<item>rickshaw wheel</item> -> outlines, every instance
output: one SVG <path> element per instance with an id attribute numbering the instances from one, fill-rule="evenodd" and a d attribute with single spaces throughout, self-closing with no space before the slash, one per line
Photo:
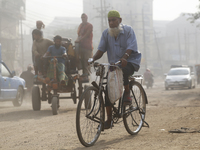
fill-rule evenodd
<path id="1" fill-rule="evenodd" d="M 52 106 L 52 111 L 53 115 L 57 115 L 58 113 L 58 98 L 57 97 L 53 97 L 52 100 L 52 104 L 51 108 Z"/>
<path id="2" fill-rule="evenodd" d="M 85 99 L 84 104 L 85 102 L 85 108 L 90 109 L 91 107 L 91 100 L 90 99 L 91 95 L 90 94 L 92 93 L 87 92 L 85 95 Z M 85 85 L 84 87 L 84 91 L 90 86 Z"/>
<path id="3" fill-rule="evenodd" d="M 41 108 L 40 92 L 40 90 L 38 86 L 34 86 L 32 90 L 32 107 L 34 111 L 40 110 Z"/>

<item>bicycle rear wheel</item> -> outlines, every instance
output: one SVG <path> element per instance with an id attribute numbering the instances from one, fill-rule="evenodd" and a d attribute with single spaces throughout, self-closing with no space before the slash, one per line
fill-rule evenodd
<path id="1" fill-rule="evenodd" d="M 76 129 L 79 140 L 81 143 L 83 145 L 87 147 L 91 146 L 96 142 L 99 137 L 103 126 L 104 116 L 105 116 L 104 111 L 104 105 L 102 97 L 98 97 L 99 91 L 98 89 L 92 86 L 86 89 L 81 96 L 81 97 L 78 104 L 76 115 Z M 84 102 L 89 102 L 87 103 L 91 105 L 85 105 Z"/>
<path id="2" fill-rule="evenodd" d="M 146 108 L 146 99 L 145 92 L 141 84 L 135 81 L 131 81 L 130 84 L 131 91 L 132 105 L 128 106 L 124 106 L 124 114 L 123 119 L 124 125 L 128 133 L 132 135 L 136 134 L 140 131 L 142 127 L 144 122 L 143 122 L 145 118 Z"/>

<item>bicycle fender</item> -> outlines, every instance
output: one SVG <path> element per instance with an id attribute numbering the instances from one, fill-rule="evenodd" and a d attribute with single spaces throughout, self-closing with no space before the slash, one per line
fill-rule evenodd
<path id="1" fill-rule="evenodd" d="M 148 101 L 146 93 L 143 87 L 142 86 L 142 90 L 144 91 L 145 101 L 146 99 L 146 104 L 148 104 Z"/>

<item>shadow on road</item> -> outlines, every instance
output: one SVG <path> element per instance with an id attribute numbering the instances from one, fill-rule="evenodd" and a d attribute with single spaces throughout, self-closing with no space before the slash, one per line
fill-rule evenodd
<path id="1" fill-rule="evenodd" d="M 112 140 L 106 141 L 107 140 L 102 140 L 98 141 L 93 145 L 95 146 L 87 147 L 82 146 L 84 147 L 81 147 L 76 148 L 73 150 L 89 150 L 104 149 L 113 149 L 109 146 L 111 145 L 122 142 L 123 141 L 129 140 L 134 138 L 136 136 L 132 135 L 127 135 L 127 136 L 116 138 Z M 60 149 L 63 150 L 68 150 L 66 149 Z"/>
<path id="2" fill-rule="evenodd" d="M 0 106 L 0 109 L 11 108 L 13 108 L 13 106 Z"/>
<path id="3" fill-rule="evenodd" d="M 52 116 L 52 111 L 50 110 L 32 111 L 34 110 L 14 110 L 16 111 L 1 113 L 0 116 L 0 122 L 9 121 L 16 121 L 30 119 L 40 119 L 44 117 L 51 116 Z"/>

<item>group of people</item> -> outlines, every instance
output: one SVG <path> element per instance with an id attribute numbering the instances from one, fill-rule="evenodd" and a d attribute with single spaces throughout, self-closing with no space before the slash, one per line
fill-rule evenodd
<path id="1" fill-rule="evenodd" d="M 48 59 L 45 59 L 46 56 L 63 56 L 63 58 L 57 58 L 57 64 L 58 80 L 62 83 L 67 84 L 68 79 L 65 73 L 65 61 L 64 57 L 67 55 L 67 51 L 65 47 L 63 46 L 62 45 L 62 37 L 58 35 L 54 37 L 53 41 L 43 37 L 43 33 L 42 28 L 43 30 L 45 26 L 42 21 L 36 21 L 36 30 L 35 28 L 32 32 L 33 45 L 32 43 L 32 60 L 35 72 L 35 75 L 52 78 L 54 77 L 53 63 L 51 60 L 49 63 Z M 92 57 L 92 53 L 93 47 L 92 43 L 93 35 L 93 26 L 88 21 L 88 17 L 84 12 L 81 16 L 82 22 L 79 26 L 77 33 L 78 35 L 77 40 L 74 42 L 79 43 L 80 47 L 80 56 L 81 61 L 80 62 L 83 74 L 81 76 L 82 78 L 86 78 L 86 80 L 88 80 L 89 72 L 87 60 Z M 24 71 L 21 75 L 21 77 L 25 79 L 27 88 L 31 90 L 31 89 L 33 85 L 33 79 L 34 75 L 32 71 L 30 64 L 27 68 L 27 71 Z M 32 84 L 29 84 L 30 80 Z"/>
<path id="2" fill-rule="evenodd" d="M 50 39 L 43 38 L 43 33 L 41 30 L 44 25 L 42 21 L 37 21 L 36 23 L 37 29 L 34 29 L 32 33 L 33 37 L 33 43 L 32 47 L 33 61 L 35 72 L 36 75 L 41 74 L 47 76 L 47 77 L 52 78 L 52 68 L 51 63 L 49 64 L 47 60 L 43 59 L 44 57 L 49 56 L 65 56 L 67 55 L 66 48 L 62 46 L 62 37 L 58 35 L 54 37 L 54 41 L 48 40 Z M 78 37 L 76 41 L 74 42 L 79 43 L 80 43 L 80 55 L 82 67 L 81 67 L 83 71 L 82 77 L 87 77 L 88 79 L 89 74 L 88 69 L 88 65 L 87 60 L 92 57 L 92 52 L 93 48 L 92 43 L 93 33 L 92 35 L 93 28 L 92 24 L 91 24 L 87 22 L 88 17 L 84 12 L 81 16 L 82 22 L 79 26 L 78 31 L 77 30 Z M 59 75 L 60 73 L 63 78 L 64 75 L 66 79 L 67 78 L 65 74 L 65 59 L 63 58 L 57 58 L 58 62 L 58 67 L 57 65 L 58 73 Z M 60 82 L 64 79 L 59 77 L 58 78 Z"/>
<path id="3" fill-rule="evenodd" d="M 74 42 L 80 43 L 80 52 L 82 60 L 81 61 L 83 72 L 82 77 L 90 75 L 87 68 L 88 64 L 87 60 L 92 57 L 94 61 L 100 59 L 103 55 L 103 54 L 107 52 L 108 59 L 109 63 L 114 63 L 120 60 L 123 73 L 124 86 L 124 90 L 123 101 L 125 105 L 129 105 L 133 102 L 130 96 L 129 80 L 128 79 L 134 72 L 139 70 L 141 58 L 141 54 L 138 50 L 136 37 L 134 32 L 131 26 L 126 25 L 122 24 L 122 19 L 119 12 L 115 10 L 111 10 L 108 14 L 108 18 L 109 28 L 103 31 L 97 52 L 92 56 L 92 52 L 93 48 L 92 43 L 93 33 L 92 35 L 93 27 L 88 21 L 87 23 L 88 17 L 84 12 L 81 16 L 82 22 L 79 26 L 78 31 L 78 39 Z M 33 30 L 33 38 L 34 40 L 32 49 L 34 66 L 36 75 L 41 72 L 48 75 L 48 70 L 42 70 L 42 64 L 47 63 L 41 58 L 44 56 L 52 56 L 61 55 L 66 56 L 66 49 L 61 46 L 62 37 L 56 36 L 53 41 L 43 38 L 43 34 L 40 29 L 45 26 L 41 21 L 37 22 L 37 26 L 39 25 L 38 29 Z M 111 127 L 112 113 L 112 108 L 111 104 L 107 98 L 105 101 L 107 116 L 107 120 L 103 128 L 108 129 Z M 59 58 L 58 61 L 61 65 L 61 73 L 65 67 L 63 58 Z M 61 76 L 64 77 L 60 80 L 65 80 L 65 77 Z"/>

